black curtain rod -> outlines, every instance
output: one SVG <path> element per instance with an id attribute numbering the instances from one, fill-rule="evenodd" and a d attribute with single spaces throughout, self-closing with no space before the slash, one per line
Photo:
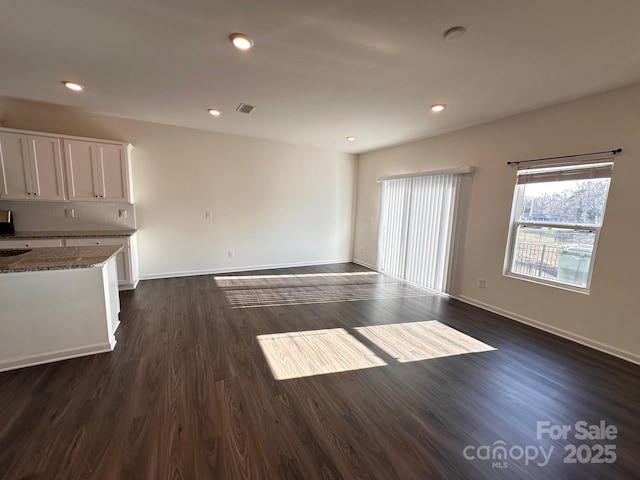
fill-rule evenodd
<path id="1" fill-rule="evenodd" d="M 507 165 L 518 165 L 522 163 L 526 163 L 539 161 L 560 159 L 569 158 L 601 154 L 610 153 L 614 155 L 618 154 L 622 152 L 621 147 L 616 149 L 603 151 L 578 154 L 561 156 L 541 158 L 534 159 L 522 161 L 511 161 L 507 162 Z"/>

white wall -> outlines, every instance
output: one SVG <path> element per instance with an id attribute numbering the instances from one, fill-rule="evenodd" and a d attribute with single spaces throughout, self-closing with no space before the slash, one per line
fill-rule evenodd
<path id="1" fill-rule="evenodd" d="M 640 302 L 636 301 L 640 290 L 640 187 L 640 84 L 451 133 L 363 155 L 359 157 L 354 248 L 354 259 L 375 266 L 377 251 L 377 232 L 380 190 L 376 178 L 380 176 L 475 164 L 477 170 L 473 178 L 468 219 L 463 248 L 458 259 L 454 295 L 464 299 L 636 361 L 640 363 Z M 623 147 L 623 155 L 616 161 L 595 266 L 590 296 L 503 276 L 502 272 L 516 169 L 506 166 L 507 161 L 611 149 Z M 486 279 L 486 289 L 478 289 L 476 280 L 481 277 Z M 368 215 L 374 215 L 374 222 L 365 221 Z"/>
<path id="2" fill-rule="evenodd" d="M 350 260 L 352 253 L 354 189 L 356 170 L 356 156 L 330 151 L 94 114 L 64 107 L 0 97 L 0 113 L 6 127 L 124 141 L 133 143 L 133 181 L 135 196 L 141 278 L 287 264 L 305 264 Z M 213 210 L 213 219 L 207 220 L 204 213 Z M 235 258 L 228 259 L 228 250 L 235 251 Z"/>

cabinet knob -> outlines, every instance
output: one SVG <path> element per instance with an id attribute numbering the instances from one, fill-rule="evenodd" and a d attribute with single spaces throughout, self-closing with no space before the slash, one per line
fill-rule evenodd
<path id="1" fill-rule="evenodd" d="M 100 242 L 97 241 L 96 243 L 95 241 L 96 245 L 100 245 Z"/>
<path id="2" fill-rule="evenodd" d="M 26 243 L 25 245 L 26 247 L 30 247 L 32 245 L 30 243 Z"/>

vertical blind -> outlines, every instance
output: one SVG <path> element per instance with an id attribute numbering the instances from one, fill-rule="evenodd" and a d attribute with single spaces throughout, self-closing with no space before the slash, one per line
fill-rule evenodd
<path id="1" fill-rule="evenodd" d="M 396 180 L 384 181 L 382 185 L 381 214 L 379 230 L 379 239 L 378 270 L 396 277 L 404 278 L 407 241 L 407 228 L 412 178 L 405 178 Z"/>
<path id="2" fill-rule="evenodd" d="M 455 207 L 460 175 L 444 174 L 383 180 L 382 185 L 381 211 L 379 237 L 378 269 L 387 274 L 401 278 L 436 291 L 446 292 L 447 288 L 451 246 L 453 238 L 453 228 L 455 221 Z"/>

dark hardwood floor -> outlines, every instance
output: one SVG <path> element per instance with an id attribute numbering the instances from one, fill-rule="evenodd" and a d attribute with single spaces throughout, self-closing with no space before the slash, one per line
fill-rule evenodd
<path id="1" fill-rule="evenodd" d="M 508 320 L 457 301 L 434 295 L 351 264 L 241 274 L 144 281 L 134 292 L 122 292 L 121 322 L 115 352 L 0 373 L 0 479 L 419 479 L 640 479 L 640 367 Z M 575 423 L 614 425 L 618 431 L 616 439 L 576 440 Z M 536 438 L 537 421 L 573 426 L 566 439 Z M 507 459 L 482 460 L 506 446 Z M 552 452 L 545 466 L 540 448 Z M 613 463 L 584 463 L 580 461 L 612 459 Z M 563 463 L 567 455 L 577 463 Z"/>

